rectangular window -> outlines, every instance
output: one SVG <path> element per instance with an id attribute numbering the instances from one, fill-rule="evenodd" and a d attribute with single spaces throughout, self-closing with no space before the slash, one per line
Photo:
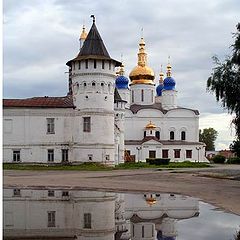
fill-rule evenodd
<path id="1" fill-rule="evenodd" d="M 85 63 L 85 68 L 88 69 L 88 60 L 86 58 Z"/>
<path id="2" fill-rule="evenodd" d="M 4 119 L 3 125 L 4 133 L 12 133 L 12 124 L 13 120 L 11 119 Z"/>
<path id="3" fill-rule="evenodd" d="M 48 190 L 48 196 L 50 197 L 54 197 L 55 193 L 54 190 Z"/>
<path id="4" fill-rule="evenodd" d="M 144 232 L 144 226 L 142 226 L 142 237 L 143 239 L 145 235 Z"/>
<path id="5" fill-rule="evenodd" d="M 134 101 L 134 91 L 132 90 L 131 94 L 132 92 L 132 104 Z"/>
<path id="6" fill-rule="evenodd" d="M 62 194 L 63 197 L 69 197 L 69 191 L 63 191 Z"/>
<path id="7" fill-rule="evenodd" d="M 55 132 L 55 128 L 54 130 L 55 126 L 55 119 L 53 118 L 47 118 L 47 134 L 54 134 Z"/>
<path id="8" fill-rule="evenodd" d="M 20 150 L 13 150 L 13 162 L 20 162 L 21 161 L 20 154 Z"/>
<path id="9" fill-rule="evenodd" d="M 88 160 L 91 161 L 93 160 L 93 155 L 92 154 L 88 154 Z"/>
<path id="10" fill-rule="evenodd" d="M 83 132 L 91 132 L 91 118 L 89 117 L 83 117 Z"/>
<path id="11" fill-rule="evenodd" d="M 109 70 L 111 70 L 111 61 L 109 61 Z"/>
<path id="12" fill-rule="evenodd" d="M 62 162 L 68 162 L 68 149 L 62 149 Z"/>
<path id="13" fill-rule="evenodd" d="M 21 196 L 21 194 L 20 189 L 13 189 L 13 196 Z"/>
<path id="14" fill-rule="evenodd" d="M 168 151 L 170 150 L 166 149 L 163 149 L 162 152 L 162 158 L 168 158 Z"/>
<path id="15" fill-rule="evenodd" d="M 186 150 L 186 158 L 192 158 L 192 150 Z"/>
<path id="16" fill-rule="evenodd" d="M 97 67 L 97 62 L 95 58 L 94 60 L 94 69 L 98 68 Z"/>
<path id="17" fill-rule="evenodd" d="M 106 68 L 105 67 L 105 63 L 103 59 L 102 61 L 102 69 Z"/>
<path id="18" fill-rule="evenodd" d="M 149 158 L 156 158 L 156 151 L 154 151 L 150 150 L 149 153 Z"/>
<path id="19" fill-rule="evenodd" d="M 48 162 L 54 162 L 54 150 L 52 149 L 48 149 Z"/>
<path id="20" fill-rule="evenodd" d="M 174 149 L 174 158 L 180 158 L 180 151 L 182 150 L 178 149 Z"/>
<path id="21" fill-rule="evenodd" d="M 56 212 L 54 211 L 49 211 L 47 212 L 48 214 L 48 227 L 55 227 L 55 220 Z"/>
<path id="22" fill-rule="evenodd" d="M 84 228 L 91 229 L 91 213 L 84 213 Z"/>
<path id="23" fill-rule="evenodd" d="M 174 140 L 174 131 L 171 131 L 170 134 L 170 140 Z"/>
<path id="24" fill-rule="evenodd" d="M 143 103 L 144 99 L 144 90 L 142 88 L 141 93 L 141 100 Z"/>
<path id="25" fill-rule="evenodd" d="M 78 61 L 78 69 L 81 69 L 81 61 Z"/>

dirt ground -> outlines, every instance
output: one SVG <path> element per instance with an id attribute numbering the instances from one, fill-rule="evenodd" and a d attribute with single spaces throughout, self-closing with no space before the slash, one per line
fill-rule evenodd
<path id="1" fill-rule="evenodd" d="M 3 181 L 4 187 L 36 188 L 41 189 L 56 188 L 54 189 L 102 190 L 120 192 L 142 192 L 177 193 L 198 198 L 206 202 L 210 203 L 227 211 L 240 215 L 240 165 L 232 166 L 228 165 L 226 166 L 218 166 L 213 168 L 203 169 L 167 170 L 146 169 L 132 170 L 100 171 L 91 172 L 89 171 L 23 171 L 3 170 Z"/>

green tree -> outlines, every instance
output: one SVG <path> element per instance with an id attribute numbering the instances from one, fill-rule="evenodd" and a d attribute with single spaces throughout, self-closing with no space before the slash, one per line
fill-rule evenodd
<path id="1" fill-rule="evenodd" d="M 215 149 L 215 141 L 217 137 L 218 133 L 214 128 L 206 128 L 202 130 L 199 130 L 199 138 L 200 142 L 204 142 L 206 145 L 206 150 L 209 151 L 214 151 Z"/>
<path id="2" fill-rule="evenodd" d="M 232 50 L 231 56 L 228 57 L 221 63 L 217 57 L 213 57 L 214 62 L 216 66 L 213 69 L 213 71 L 207 82 L 207 89 L 211 92 L 215 93 L 216 97 L 216 100 L 221 102 L 224 108 L 228 109 L 229 113 L 235 115 L 232 122 L 234 125 L 236 130 L 236 134 L 237 140 L 240 140 L 240 23 L 237 24 L 237 31 L 234 35 L 235 43 L 231 46 Z"/>
<path id="3" fill-rule="evenodd" d="M 230 144 L 230 150 L 234 153 L 236 153 L 237 157 L 240 157 L 240 140 L 236 140 L 235 142 L 234 140 L 232 144 Z"/>

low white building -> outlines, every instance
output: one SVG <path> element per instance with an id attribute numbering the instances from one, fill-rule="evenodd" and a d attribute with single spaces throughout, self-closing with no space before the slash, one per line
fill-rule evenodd
<path id="1" fill-rule="evenodd" d="M 177 93 L 174 80 L 171 76 L 171 66 L 168 64 L 167 76 L 163 82 L 162 74 L 159 87 L 155 87 L 153 70 L 147 66 L 147 57 L 145 51 L 145 43 L 142 38 L 139 45 L 138 64 L 130 74 L 131 84 L 128 84 L 128 80 L 124 75 L 124 70 L 121 63 L 111 58 L 95 25 L 95 18 L 88 35 L 84 28 L 80 38 L 80 51 L 75 58 L 67 62 L 69 69 L 69 84 L 68 95 L 63 97 L 36 97 L 24 99 L 3 99 L 3 162 L 50 163 L 68 163 L 97 162 L 109 165 L 113 165 L 129 161 L 144 161 L 148 158 L 169 158 L 173 161 L 207 161 L 204 155 L 204 144 L 199 142 L 198 136 L 199 126 L 199 115 L 198 111 L 177 106 Z M 115 67 L 120 67 L 119 75 L 116 79 Z M 157 88 L 157 97 L 154 96 Z"/>

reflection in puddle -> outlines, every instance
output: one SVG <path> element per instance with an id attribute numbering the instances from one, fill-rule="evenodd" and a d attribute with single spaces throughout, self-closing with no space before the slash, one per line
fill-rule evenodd
<path id="1" fill-rule="evenodd" d="M 240 221 L 240 217 L 232 214 L 228 214 L 221 212 L 217 212 L 222 218 L 219 230 L 215 235 L 211 231 L 205 238 L 206 228 L 205 226 L 203 234 L 196 234 L 201 226 L 198 222 L 204 221 L 207 227 L 207 221 L 204 217 L 214 216 L 215 212 L 210 210 L 209 205 L 204 204 L 209 208 L 207 212 L 205 207 L 201 202 L 200 215 L 199 217 L 199 201 L 193 198 L 180 195 L 168 194 L 155 194 L 151 193 L 143 194 L 131 194 L 87 191 L 50 190 L 8 189 L 4 189 L 4 239 L 68 239 L 91 240 L 113 240 L 121 239 L 144 240 L 156 240 L 193 239 L 193 237 L 186 237 L 193 235 L 195 239 L 226 239 L 218 237 L 224 223 L 224 216 L 230 217 L 234 220 L 229 228 L 229 232 L 227 236 L 231 238 Z M 204 211 L 204 216 L 200 216 Z M 179 227 L 180 231 L 176 231 Z"/>

